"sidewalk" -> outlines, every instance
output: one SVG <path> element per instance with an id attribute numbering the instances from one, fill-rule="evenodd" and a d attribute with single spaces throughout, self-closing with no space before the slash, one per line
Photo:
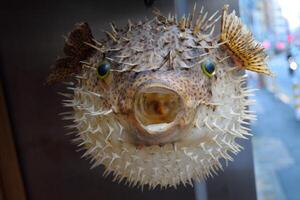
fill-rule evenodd
<path id="1" fill-rule="evenodd" d="M 296 120 L 292 107 L 284 103 L 274 96 L 274 94 L 266 90 L 262 90 L 256 93 L 257 104 L 250 109 L 256 110 L 258 116 L 258 120 L 252 124 L 252 129 L 254 134 L 253 141 L 255 171 L 256 177 L 258 200 L 300 200 L 300 188 L 299 184 L 300 178 L 300 122 Z"/>

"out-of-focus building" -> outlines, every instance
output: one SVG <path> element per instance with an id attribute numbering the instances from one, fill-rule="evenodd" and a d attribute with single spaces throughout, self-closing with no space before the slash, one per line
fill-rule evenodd
<path id="1" fill-rule="evenodd" d="M 269 50 L 269 53 L 274 53 L 272 52 L 279 53 L 285 51 L 288 46 L 288 39 L 289 30 L 287 21 L 282 14 L 280 5 L 277 0 L 240 0 L 240 11 L 242 20 L 252 31 L 256 39 L 262 42 L 265 48 Z"/>

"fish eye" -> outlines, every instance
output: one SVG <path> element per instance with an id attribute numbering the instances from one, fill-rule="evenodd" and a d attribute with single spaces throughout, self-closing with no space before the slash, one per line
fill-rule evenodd
<path id="1" fill-rule="evenodd" d="M 208 60 L 207 61 L 201 64 L 201 67 L 204 74 L 210 78 L 211 77 L 215 74 L 215 71 L 216 67 L 214 63 L 212 61 Z"/>
<path id="2" fill-rule="evenodd" d="M 104 79 L 109 75 L 110 71 L 110 64 L 108 63 L 101 63 L 97 68 L 97 74 L 100 79 Z"/>

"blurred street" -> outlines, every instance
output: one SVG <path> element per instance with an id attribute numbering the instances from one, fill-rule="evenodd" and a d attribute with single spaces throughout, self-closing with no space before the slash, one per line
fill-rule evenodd
<path id="1" fill-rule="evenodd" d="M 273 92 L 275 96 L 276 96 L 284 102 L 292 106 L 294 105 L 294 95 L 293 84 L 297 81 L 298 85 L 299 84 L 300 76 L 299 69 L 293 71 L 293 75 L 292 76 L 289 72 L 289 64 L 286 57 L 286 54 L 281 54 L 274 56 L 270 59 L 268 64 L 270 68 L 275 75 L 273 78 L 267 78 L 266 80 L 268 89 Z M 298 57 L 295 57 L 296 63 L 300 63 L 300 56 L 296 56 Z"/>
<path id="2" fill-rule="evenodd" d="M 293 104 L 293 97 L 292 80 L 288 72 L 286 57 L 281 55 L 276 57 L 270 61 L 270 67 L 277 76 L 274 78 L 268 78 L 268 89 L 262 89 L 256 93 L 257 104 L 251 108 L 257 112 L 258 120 L 252 123 L 252 129 L 254 134 L 253 141 L 254 160 L 258 200 L 300 200 L 300 194 L 299 186 L 300 174 L 300 123 L 295 116 L 295 110 Z M 250 80 L 249 85 L 257 88 L 257 82 Z"/>
<path id="3" fill-rule="evenodd" d="M 248 85 L 253 88 L 260 88 L 256 95 L 257 104 L 250 109 L 257 111 L 258 120 L 252 123 L 253 137 L 253 147 L 257 197 L 258 200 L 300 200 L 300 188 L 299 184 L 300 178 L 300 71 L 299 67 L 300 63 L 300 5 L 298 1 L 294 0 L 240 0 L 240 11 L 242 20 L 252 31 L 256 39 L 262 43 L 269 57 L 268 66 L 275 76 L 271 77 L 260 76 L 255 73 L 249 73 Z"/>

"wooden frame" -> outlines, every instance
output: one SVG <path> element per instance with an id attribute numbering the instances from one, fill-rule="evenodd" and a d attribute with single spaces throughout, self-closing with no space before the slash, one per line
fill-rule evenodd
<path id="1" fill-rule="evenodd" d="M 19 165 L 16 152 L 11 129 L 10 122 L 6 106 L 1 80 L 0 81 L 0 200 L 25 200 L 26 198 L 25 192 L 22 179 Z"/>

